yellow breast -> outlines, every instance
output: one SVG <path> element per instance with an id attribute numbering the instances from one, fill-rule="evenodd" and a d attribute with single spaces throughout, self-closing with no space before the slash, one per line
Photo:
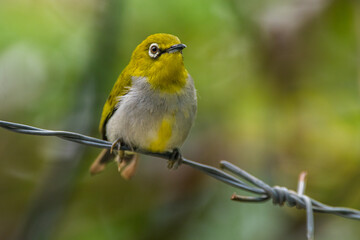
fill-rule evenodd
<path id="1" fill-rule="evenodd" d="M 166 150 L 167 150 L 167 146 L 171 137 L 173 133 L 172 129 L 174 124 L 175 117 L 173 116 L 169 116 L 171 117 L 167 117 L 163 118 L 163 119 L 159 125 L 160 125 L 154 138 L 150 140 L 150 144 L 149 145 L 148 150 L 154 152 L 162 152 Z"/>

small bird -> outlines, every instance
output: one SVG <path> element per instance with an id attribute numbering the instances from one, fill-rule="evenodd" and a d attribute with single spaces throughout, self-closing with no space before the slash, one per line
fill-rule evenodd
<path id="1" fill-rule="evenodd" d="M 197 109 L 197 98 L 193 80 L 185 68 L 183 61 L 182 50 L 187 46 L 180 42 L 179 38 L 170 34 L 161 33 L 148 36 L 144 41 L 137 46 L 133 52 L 129 63 L 122 72 L 115 83 L 103 108 L 99 129 L 103 139 L 113 142 L 112 148 L 103 150 L 99 155 L 90 168 L 91 175 L 103 170 L 106 164 L 114 158 L 118 164 L 118 170 L 125 179 L 129 179 L 134 175 L 138 157 L 136 153 L 128 151 L 112 151 L 117 146 L 123 144 L 133 149 L 139 149 L 154 152 L 172 151 L 174 156 L 180 156 L 179 149 L 185 140 L 194 121 Z M 173 167 L 174 161 L 169 161 L 169 168 Z"/>

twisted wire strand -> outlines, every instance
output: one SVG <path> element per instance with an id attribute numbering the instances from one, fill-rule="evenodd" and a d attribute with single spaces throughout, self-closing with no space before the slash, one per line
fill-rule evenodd
<path id="1" fill-rule="evenodd" d="M 289 207 L 295 206 L 299 209 L 305 209 L 307 217 L 307 237 L 309 240 L 314 238 L 314 227 L 313 212 L 326 213 L 332 214 L 351 219 L 360 220 L 360 211 L 354 209 L 342 207 L 335 207 L 329 206 L 313 199 L 308 196 L 303 194 L 303 191 L 295 192 L 284 187 L 276 186 L 272 187 L 261 180 L 229 162 L 225 161 L 220 161 L 220 167 L 225 170 L 233 174 L 233 175 L 214 167 L 203 164 L 181 157 L 181 162 L 210 176 L 229 185 L 256 195 L 258 196 L 246 196 L 234 194 L 231 198 L 232 200 L 246 202 L 264 202 L 272 199 L 273 204 L 283 206 L 286 202 Z M 72 132 L 62 131 L 55 131 L 38 128 L 22 124 L 4 121 L 0 121 L 0 127 L 14 132 L 26 134 L 45 136 L 55 136 L 65 140 L 100 148 L 104 148 L 111 149 L 112 143 L 107 141 Z M 170 159 L 172 152 L 156 153 L 135 149 L 134 151 L 138 153 L 164 159 Z M 119 148 L 122 150 L 133 150 L 126 145 Z"/>

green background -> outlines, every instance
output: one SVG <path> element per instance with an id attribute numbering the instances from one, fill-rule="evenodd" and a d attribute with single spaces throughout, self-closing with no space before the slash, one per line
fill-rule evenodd
<path id="1" fill-rule="evenodd" d="M 183 155 L 190 159 L 217 167 L 220 160 L 228 160 L 270 184 L 296 189 L 298 174 L 303 170 L 308 170 L 307 194 L 323 203 L 360 209 L 360 2 L 353 0 L 315 0 L 311 1 L 259 0 L 248 1 L 222 0 L 145 1 L 141 0 L 73 1 L 69 0 L 53 1 L 0 0 L 0 119 L 27 124 L 49 129 L 74 131 L 88 135 L 99 137 L 97 129 L 103 105 L 118 75 L 128 62 L 133 49 L 150 34 L 161 32 L 177 35 L 188 47 L 183 51 L 185 66 L 194 79 L 198 92 L 198 116 L 188 139 L 182 148 Z M 53 138 L 17 134 L 0 129 L 0 239 L 7 239 L 219 239 L 305 239 L 306 230 L 305 212 L 294 208 L 274 207 L 270 202 L 263 204 L 242 203 L 229 201 L 233 192 L 243 193 L 186 166 L 174 171 L 168 171 L 166 161 L 142 156 L 136 175 L 131 181 L 122 180 L 113 163 L 102 174 L 89 176 L 88 169 L 100 150 Z M 315 239 L 359 239 L 359 222 L 325 214 L 315 214 Z"/>

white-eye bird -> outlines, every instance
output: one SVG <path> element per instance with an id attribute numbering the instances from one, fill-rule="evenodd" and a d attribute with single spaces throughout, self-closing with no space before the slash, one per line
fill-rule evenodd
<path id="1" fill-rule="evenodd" d="M 186 46 L 180 42 L 179 38 L 173 35 L 160 33 L 148 37 L 136 47 L 132 54 L 130 62 L 121 73 L 112 89 L 103 109 L 99 128 L 103 139 L 113 142 L 113 147 L 118 143 L 125 144 L 134 149 L 140 149 L 153 152 L 159 152 L 172 151 L 176 153 L 185 140 L 193 124 L 197 109 L 197 98 L 193 80 L 185 68 L 183 61 L 182 51 Z M 102 151 L 90 168 L 92 174 L 99 172 L 104 169 L 106 163 L 116 155 L 116 160 L 118 164 L 118 168 L 124 178 L 129 179 L 134 174 L 137 162 L 137 154 L 126 151 L 119 151 L 115 154 L 108 149 Z"/>

